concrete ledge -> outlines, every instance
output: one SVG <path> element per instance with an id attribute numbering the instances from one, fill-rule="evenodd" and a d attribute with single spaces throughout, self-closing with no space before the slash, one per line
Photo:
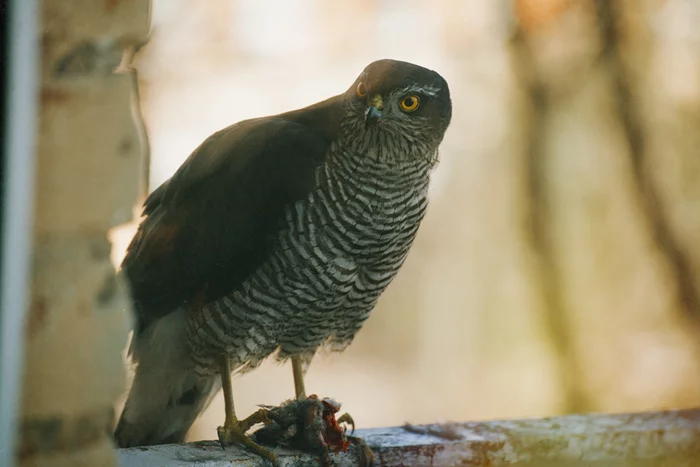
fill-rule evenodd
<path id="1" fill-rule="evenodd" d="M 700 466 L 700 409 L 689 410 L 623 414 L 604 414 L 574 415 L 537 419 L 529 419 L 357 430 L 356 434 L 364 438 L 374 451 L 376 457 L 375 466 L 499 466 L 503 465 L 563 467 L 574 466 L 642 466 L 687 467 Z M 119 467 L 250 466 L 264 466 L 263 461 L 235 447 L 227 447 L 225 453 L 216 442 L 205 441 L 180 445 L 168 445 L 118 450 Z M 276 449 L 282 467 L 319 466 L 316 456 Z M 334 456 L 333 460 L 338 467 L 357 466 L 357 453 L 351 450 L 347 453 Z"/>

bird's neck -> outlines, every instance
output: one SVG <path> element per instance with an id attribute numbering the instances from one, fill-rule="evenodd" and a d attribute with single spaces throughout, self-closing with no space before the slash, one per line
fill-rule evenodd
<path id="1" fill-rule="evenodd" d="M 436 163 L 436 158 L 427 156 L 414 159 L 383 157 L 370 148 L 367 152 L 356 152 L 345 146 L 339 145 L 332 148 L 327 159 L 327 165 L 338 178 L 349 181 L 354 185 L 366 185 L 384 187 L 389 190 L 398 190 L 422 192 L 427 190 L 430 178 L 430 174 Z"/>

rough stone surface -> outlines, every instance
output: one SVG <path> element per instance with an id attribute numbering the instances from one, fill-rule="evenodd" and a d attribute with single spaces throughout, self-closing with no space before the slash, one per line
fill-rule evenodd
<path id="1" fill-rule="evenodd" d="M 505 465 L 530 466 L 646 466 L 659 465 L 675 467 L 694 467 L 700 458 L 700 409 L 690 410 L 610 415 L 574 415 L 548 418 L 513 420 L 359 430 L 358 434 L 371 446 L 377 458 L 374 465 L 387 466 L 501 466 Z M 120 467 L 175 467 L 195 465 L 206 467 L 233 466 L 264 466 L 264 461 L 234 447 L 228 447 L 224 452 L 216 442 L 205 441 L 180 445 L 167 445 L 139 448 L 122 449 L 118 451 Z M 295 467 L 319 465 L 315 457 L 278 449 L 281 467 Z M 355 452 L 334 456 L 335 465 L 341 467 L 358 466 Z"/>

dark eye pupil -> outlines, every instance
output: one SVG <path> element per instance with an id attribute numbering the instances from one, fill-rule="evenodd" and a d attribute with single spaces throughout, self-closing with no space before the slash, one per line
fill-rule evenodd
<path id="1" fill-rule="evenodd" d="M 404 100 L 404 104 L 408 107 L 410 107 L 414 105 L 414 100 L 412 97 L 408 97 Z"/>

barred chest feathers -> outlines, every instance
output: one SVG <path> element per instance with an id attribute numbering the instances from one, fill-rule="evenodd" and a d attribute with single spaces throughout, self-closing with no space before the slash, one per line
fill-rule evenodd
<path id="1" fill-rule="evenodd" d="M 358 268 L 382 268 L 395 263 L 394 254 L 406 253 L 411 244 L 426 210 L 429 169 L 428 164 L 385 162 L 354 157 L 331 161 L 316 171 L 316 188 L 308 197 L 287 210 L 285 218 L 287 229 L 280 234 L 280 242 L 290 249 L 306 247 L 312 249 L 307 254 L 324 250 L 334 257 L 345 257 L 356 263 Z"/>
<path id="2" fill-rule="evenodd" d="M 264 265 L 237 290 L 220 300 L 206 306 L 193 323 L 192 349 L 198 372 L 205 373 L 212 368 L 212 356 L 217 349 L 228 348 L 233 364 L 243 370 L 252 369 L 278 348 L 279 358 L 312 353 L 323 344 L 338 352 L 348 346 L 374 307 L 379 297 L 396 275 L 407 255 L 426 210 L 429 175 L 432 165 L 428 159 L 422 162 L 397 161 L 387 162 L 369 158 L 351 157 L 330 158 L 328 162 L 316 170 L 316 187 L 307 197 L 286 209 L 282 227 L 274 240 L 274 253 Z"/>
<path id="3" fill-rule="evenodd" d="M 313 328 L 321 331 L 319 335 L 304 341 L 314 343 L 329 337 L 335 350 L 343 349 L 352 339 L 370 313 L 380 295 L 396 275 L 409 251 L 427 207 L 429 164 L 384 162 L 356 157 L 345 157 L 331 162 L 316 170 L 317 187 L 308 197 L 287 210 L 285 220 L 287 228 L 280 232 L 278 242 L 282 255 L 276 269 L 277 275 L 285 277 L 292 289 L 291 294 L 314 296 L 311 306 L 317 313 L 318 321 L 313 323 Z M 299 352 L 302 346 L 282 344 L 282 354 Z"/>

